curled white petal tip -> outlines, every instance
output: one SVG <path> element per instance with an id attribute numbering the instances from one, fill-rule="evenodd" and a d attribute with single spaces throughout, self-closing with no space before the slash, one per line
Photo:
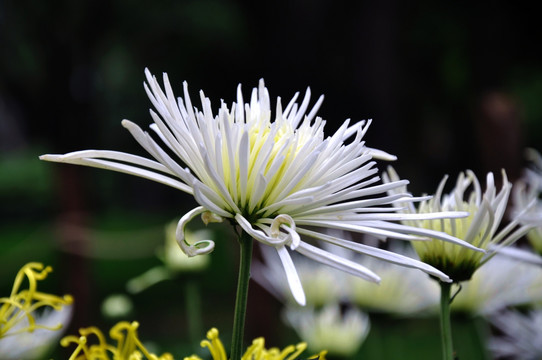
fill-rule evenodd
<path id="1" fill-rule="evenodd" d="M 193 257 L 199 255 L 205 255 L 211 253 L 214 249 L 215 243 L 211 240 L 202 240 L 193 244 L 189 244 L 185 241 L 178 242 L 181 248 L 185 254 L 189 257 Z"/>
<path id="2" fill-rule="evenodd" d="M 295 225 L 294 221 L 292 217 L 286 214 L 282 214 L 277 216 L 276 216 L 271 225 L 271 236 L 274 237 L 278 237 L 280 234 L 280 227 L 283 223 L 284 224 L 291 227 L 295 227 Z"/>
<path id="3" fill-rule="evenodd" d="M 193 244 L 188 243 L 185 238 L 184 229 L 187 223 L 195 217 L 206 212 L 205 208 L 200 206 L 190 211 L 181 218 L 178 223 L 176 231 L 176 238 L 177 242 L 182 250 L 187 256 L 192 257 L 198 255 L 203 255 L 211 253 L 214 249 L 215 243 L 211 240 L 201 240 Z"/>

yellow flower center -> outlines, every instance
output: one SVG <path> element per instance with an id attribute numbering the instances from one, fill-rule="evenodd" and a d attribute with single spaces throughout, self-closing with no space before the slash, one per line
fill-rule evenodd
<path id="1" fill-rule="evenodd" d="M 280 117 L 271 124 L 270 119 L 270 113 L 263 113 L 257 118 L 247 119 L 247 123 L 231 124 L 235 126 L 248 126 L 247 133 L 248 159 L 244 160 L 233 154 L 228 153 L 227 142 L 222 143 L 222 159 L 225 184 L 233 199 L 246 217 L 249 218 L 263 208 L 275 202 L 284 188 L 277 186 L 281 181 L 301 150 L 313 136 L 311 127 L 306 124 L 297 129 L 292 128 L 291 124 Z M 230 163 L 233 161 L 234 177 L 231 173 Z M 247 168 L 246 174 L 241 173 L 241 168 Z M 290 191 L 294 191 L 300 187 L 297 186 Z M 240 164 L 243 160 L 246 164 Z"/>
<path id="2" fill-rule="evenodd" d="M 430 241 L 414 241 L 413 245 L 421 260 L 447 273 L 456 282 L 467 280 L 472 276 L 484 254 L 484 253 L 471 250 L 465 247 L 438 240 L 432 240 Z M 426 220 L 421 222 L 423 228 L 444 232 L 460 239 L 466 240 L 469 239 L 469 243 L 481 249 L 486 249 L 491 238 L 487 224 L 480 227 L 482 230 L 475 234 L 469 234 L 473 220 L 480 208 L 473 202 L 470 203 L 464 202 L 459 208 L 470 213 L 469 217 L 454 219 Z M 419 208 L 421 213 L 426 212 L 430 212 L 430 205 Z"/>

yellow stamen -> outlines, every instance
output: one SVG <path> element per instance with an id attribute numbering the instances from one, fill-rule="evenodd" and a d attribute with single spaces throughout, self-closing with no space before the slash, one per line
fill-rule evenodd
<path id="1" fill-rule="evenodd" d="M 159 357 L 149 352 L 140 341 L 137 334 L 137 330 L 139 323 L 135 321 L 131 323 L 125 321 L 121 321 L 112 327 L 110 331 L 110 337 L 117 341 L 117 347 L 107 344 L 105 337 L 101 331 L 95 327 L 84 328 L 79 330 L 81 337 L 73 336 L 73 335 L 65 337 L 61 340 L 61 345 L 67 348 L 72 342 L 78 345 L 68 360 L 141 360 L 145 358 L 149 360 L 173 360 L 173 356 L 167 352 Z M 88 336 L 93 335 L 98 339 L 98 343 L 93 345 L 88 346 Z"/>
<path id="2" fill-rule="evenodd" d="M 265 341 L 263 337 L 253 339 L 253 343 L 247 349 L 241 360 L 291 360 L 298 359 L 300 354 L 307 348 L 307 344 L 302 342 L 296 345 L 289 345 L 281 351 L 279 348 L 275 348 L 265 349 Z M 219 337 L 219 331 L 215 328 L 213 328 L 207 332 L 207 340 L 203 340 L 200 345 L 203 347 L 207 347 L 211 354 L 212 360 L 228 360 L 224 347 Z M 326 351 L 323 351 L 316 355 L 309 358 L 312 359 L 325 360 Z M 196 355 L 192 355 L 183 359 L 185 360 L 203 360 Z"/>
<path id="3" fill-rule="evenodd" d="M 16 275 L 10 296 L 6 297 L 0 298 L 0 338 L 18 334 L 25 332 L 32 332 L 36 329 L 41 328 L 41 329 L 58 330 L 62 327 L 62 323 L 55 326 L 47 326 L 36 324 L 36 320 L 34 316 L 36 310 L 45 307 L 51 307 L 55 310 L 59 310 L 66 305 L 70 305 L 73 301 L 72 297 L 68 295 L 61 297 L 37 291 L 37 282 L 45 279 L 52 270 L 50 266 L 45 267 L 40 263 L 32 262 L 23 266 Z M 25 277 L 28 281 L 28 289 L 21 290 Z M 17 324 L 21 324 L 26 318 L 26 326 L 19 326 L 16 330 L 12 330 Z"/>

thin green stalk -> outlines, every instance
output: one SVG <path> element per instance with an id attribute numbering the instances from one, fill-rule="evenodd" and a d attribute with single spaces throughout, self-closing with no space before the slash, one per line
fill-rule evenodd
<path id="1" fill-rule="evenodd" d="M 189 336 L 191 342 L 195 347 L 195 344 L 199 344 L 199 338 L 201 337 L 202 331 L 201 325 L 202 321 L 201 310 L 201 302 L 199 289 L 197 281 L 189 278 L 186 282 L 185 286 L 185 290 L 186 312 Z"/>
<path id="2" fill-rule="evenodd" d="M 252 256 L 253 239 L 246 232 L 242 231 L 239 238 L 240 248 L 240 260 L 237 290 L 235 308 L 233 330 L 230 357 L 231 360 L 240 360 L 242 355 L 242 351 L 244 330 L 249 283 L 250 275 L 250 268 Z"/>
<path id="3" fill-rule="evenodd" d="M 450 296 L 451 290 L 451 283 L 447 283 L 440 281 L 439 282 L 441 290 L 440 309 L 440 322 L 441 328 L 442 348 L 443 360 L 454 360 L 453 349 L 452 336 L 450 314 L 450 310 L 451 300 Z"/>

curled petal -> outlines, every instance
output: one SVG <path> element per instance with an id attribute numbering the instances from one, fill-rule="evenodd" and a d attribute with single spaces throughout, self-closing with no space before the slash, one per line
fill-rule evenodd
<path id="1" fill-rule="evenodd" d="M 268 236 L 265 232 L 253 228 L 249 221 L 244 218 L 241 214 L 236 214 L 235 219 L 241 228 L 249 234 L 255 239 L 267 245 L 275 247 L 280 247 L 285 245 L 291 240 L 289 236 L 277 237 Z"/>
<path id="2" fill-rule="evenodd" d="M 201 240 L 193 244 L 188 243 L 185 238 L 184 233 L 184 229 L 187 223 L 200 214 L 204 214 L 208 212 L 204 207 L 200 206 L 190 211 L 181 218 L 178 223 L 176 231 L 176 239 L 178 243 L 182 250 L 187 256 L 192 257 L 197 255 L 208 254 L 212 252 L 214 248 L 214 242 L 211 240 Z"/>
<path id="3" fill-rule="evenodd" d="M 288 232 L 289 244 L 292 250 L 294 250 L 299 246 L 300 240 L 299 234 L 297 234 L 296 229 L 295 222 L 292 217 L 286 214 L 281 214 L 274 218 L 271 224 L 271 229 L 270 236 L 277 238 L 280 236 L 280 230 L 281 228 Z"/>

